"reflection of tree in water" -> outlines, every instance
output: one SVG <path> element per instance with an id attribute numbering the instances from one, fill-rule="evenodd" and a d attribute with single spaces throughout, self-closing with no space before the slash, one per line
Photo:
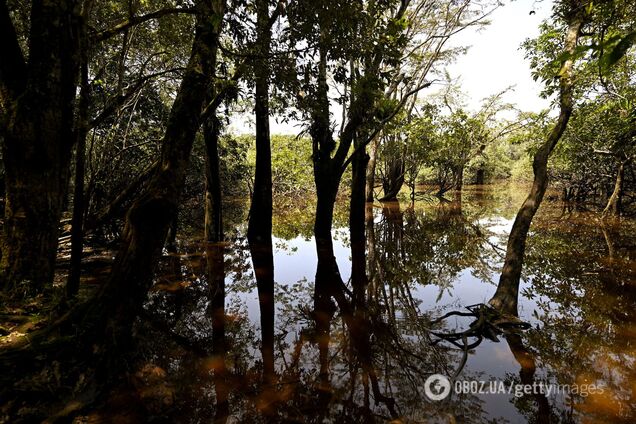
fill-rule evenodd
<path id="1" fill-rule="evenodd" d="M 465 213 L 460 202 L 441 203 L 431 207 L 410 207 L 402 212 L 397 202 L 383 205 L 382 212 L 373 237 L 369 236 L 369 243 L 374 245 L 376 252 L 377 268 L 384 274 L 383 280 L 392 284 L 398 289 L 405 285 L 423 285 L 432 284 L 441 288 L 439 298 L 443 294 L 443 290 L 451 288 L 461 272 L 467 269 L 478 279 L 488 282 L 496 265 L 497 251 L 489 242 L 490 232 L 478 222 L 479 216 Z"/>
<path id="2" fill-rule="evenodd" d="M 604 394 L 594 394 L 586 397 L 574 396 L 572 400 L 575 417 L 580 415 L 593 417 L 596 422 L 633 422 L 636 412 L 633 382 L 636 377 L 636 350 L 633 344 L 634 330 L 636 326 L 636 291 L 634 287 L 636 272 L 633 261 L 636 243 L 634 224 L 630 222 L 601 223 L 590 219 L 590 214 L 574 213 L 563 220 L 540 220 L 535 228 L 537 234 L 528 245 L 526 272 L 533 280 L 523 295 L 536 299 L 539 307 L 535 314 L 540 325 L 528 334 L 528 342 L 539 358 L 548 367 L 550 380 L 562 384 L 579 384 L 592 383 L 606 385 Z"/>
<path id="3" fill-rule="evenodd" d="M 482 398 L 472 395 L 455 396 L 444 402 L 429 402 L 422 391 L 426 378 L 433 373 L 453 374 L 462 360 L 462 351 L 451 346 L 431 346 L 431 322 L 444 312 L 422 310 L 417 291 L 423 285 L 437 284 L 449 288 L 467 268 L 476 276 L 492 273 L 499 252 L 491 243 L 494 235 L 488 230 L 488 209 L 472 201 L 460 208 L 452 203 L 404 208 L 387 205 L 380 211 L 366 210 L 368 284 L 362 305 L 343 311 L 339 304 L 331 304 L 326 311 L 313 308 L 316 294 L 310 281 L 276 285 L 276 326 L 274 347 L 276 382 L 269 388 L 263 386 L 260 327 L 248 319 L 242 294 L 256 291 L 247 246 L 242 238 L 224 249 L 224 266 L 215 265 L 213 269 L 226 272 L 227 292 L 224 314 L 225 340 L 215 342 L 214 317 L 219 317 L 220 303 L 212 304 L 215 292 L 211 290 L 220 280 L 205 270 L 206 259 L 216 257 L 192 246 L 181 246 L 181 256 L 172 256 L 165 263 L 146 310 L 167 325 L 143 324 L 140 333 L 146 347 L 139 353 L 141 365 L 153 364 L 167 375 L 145 382 L 144 405 L 188 422 L 229 416 L 242 422 L 263 421 L 267 407 L 275 411 L 266 419 L 281 422 L 378 422 L 392 417 L 385 401 L 393 398 L 397 415 L 416 422 L 453 418 L 462 422 L 482 422 L 490 411 L 486 411 Z M 607 259 L 608 247 L 600 227 L 587 239 L 579 222 L 553 231 L 538 220 L 536 230 L 553 236 L 533 237 L 528 249 L 528 275 L 534 276 L 533 289 L 538 296 L 551 296 L 553 304 L 539 302 L 541 330 L 533 329 L 528 335 L 504 337 L 520 367 L 520 374 L 508 373 L 507 380 L 530 385 L 534 381 L 569 383 L 582 378 L 607 379 L 609 372 L 620 378 L 608 382 L 612 396 L 620 395 L 620 405 L 630 407 L 626 383 L 633 375 L 633 351 L 626 333 L 633 328 L 633 318 L 626 306 L 635 299 L 624 290 L 634 278 L 624 259 L 633 240 L 607 227 L 606 232 L 612 248 L 612 260 Z M 527 395 L 510 400 L 529 422 L 571 422 L 567 407 L 552 398 Z M 576 403 L 579 410 L 617 407 L 611 397 Z M 571 246 L 589 245 L 595 258 L 581 271 L 581 253 Z M 470 367 L 463 371 L 462 379 L 479 378 Z M 627 422 L 634 415 L 625 408 L 621 420 Z M 352 292 L 344 291 L 344 298 L 352 305 Z M 142 377 L 154 369 L 141 367 Z M 452 331 L 452 328 L 434 327 L 434 331 Z M 543 365 L 548 364 L 550 375 L 544 376 Z M 605 305 L 601 311 L 590 306 L 595 304 Z M 317 313 L 323 313 L 323 321 L 316 319 Z"/>

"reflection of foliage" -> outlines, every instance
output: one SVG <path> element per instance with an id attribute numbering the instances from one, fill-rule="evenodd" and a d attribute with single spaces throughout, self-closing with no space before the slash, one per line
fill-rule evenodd
<path id="1" fill-rule="evenodd" d="M 456 292 L 456 284 L 468 271 L 483 282 L 491 278 L 501 262 L 500 252 L 506 240 L 501 227 L 511 219 L 524 191 L 511 188 L 475 189 L 468 187 L 460 203 L 418 203 L 403 210 L 388 204 L 373 215 L 374 221 L 367 223 L 367 260 L 369 280 L 366 296 L 371 347 L 370 357 L 385 394 L 394 398 L 404 419 L 412 422 L 439 421 L 451 415 L 459 422 L 501 421 L 479 395 L 454 396 L 445 403 L 428 402 L 421 388 L 430 373 L 452 373 L 461 361 L 462 351 L 430 345 L 431 322 L 449 305 L 424 311 L 417 291 L 424 286 L 438 286 L 447 292 Z M 630 336 L 633 326 L 633 291 L 628 290 L 635 278 L 631 257 L 636 240 L 634 224 L 626 220 L 618 226 L 599 227 L 585 215 L 558 216 L 561 212 L 548 201 L 538 216 L 529 238 L 525 274 L 532 283 L 525 286 L 523 305 L 529 299 L 539 306 L 534 317 L 524 316 L 538 326 L 524 334 L 524 343 L 535 357 L 537 371 L 533 381 L 555 384 L 603 382 L 608 389 L 606 397 L 574 398 L 574 412 L 567 406 L 568 397 L 541 399 L 532 396 L 508 397 L 522 418 L 538 424 L 547 412 L 552 422 L 569 423 L 588 417 L 600 422 L 631 422 L 634 416 L 629 384 L 634 378 L 634 350 Z M 258 407 L 263 402 L 276 402 L 276 417 L 282 422 L 304 416 L 320 417 L 337 422 L 382 421 L 387 414 L 383 405 L 376 405 L 353 347 L 354 340 L 342 316 L 336 314 L 330 326 L 327 380 L 321 378 L 321 363 L 313 307 L 313 269 L 307 269 L 300 280 L 276 282 L 276 366 L 280 384 L 274 391 L 262 386 L 259 326 L 252 319 L 255 283 L 245 239 L 237 238 L 226 253 L 228 291 L 226 315 L 229 349 L 226 359 L 231 373 L 231 411 L 242 421 L 262 420 Z M 165 336 L 151 331 L 143 359 L 165 369 L 170 386 L 176 389 L 174 411 L 184 417 L 206 417 L 214 407 L 214 390 L 209 371 L 201 370 L 206 361 L 184 352 L 180 345 L 164 341 Z M 190 281 L 178 300 L 177 293 L 162 293 L 153 305 L 175 330 L 193 340 L 205 341 L 209 335 L 209 320 L 199 312 L 205 305 L 205 278 L 196 279 L 202 272 L 197 246 L 181 246 L 187 255 L 177 262 L 162 264 L 161 281 L 168 289 L 171 282 Z M 277 231 L 288 231 L 289 239 L 311 232 L 311 207 L 297 208 L 292 221 L 280 213 Z M 346 208 L 338 204 L 336 245 L 346 246 Z M 479 379 L 493 371 L 474 369 L 473 354 L 480 355 L 480 347 L 471 352 L 462 379 Z M 509 370 L 503 382 L 527 384 L 524 363 L 515 357 L 522 369 L 520 375 Z M 278 254 L 295 254 L 284 249 L 293 244 L 279 239 Z M 318 400 L 327 392 L 329 400 L 322 405 Z M 244 224 L 235 230 L 239 237 L 244 231 Z"/>
<path id="2" fill-rule="evenodd" d="M 463 211 L 461 203 L 442 203 L 437 206 L 410 208 L 403 212 L 384 207 L 381 220 L 376 224 L 375 237 L 375 246 L 378 252 L 378 260 L 386 281 L 393 281 L 397 284 L 420 285 L 434 284 L 443 290 L 451 287 L 453 282 L 463 270 L 470 269 L 472 274 L 483 280 L 488 281 L 493 271 L 496 252 L 488 242 L 489 231 L 477 224 L 477 216 L 471 218 Z"/>
<path id="3" fill-rule="evenodd" d="M 535 227 L 535 233 L 529 242 L 526 263 L 526 273 L 532 277 L 532 284 L 526 291 L 525 296 L 538 298 L 536 316 L 542 327 L 529 333 L 529 342 L 540 358 L 550 369 L 560 384 L 593 383 L 605 385 L 605 394 L 572 399 L 579 414 L 592 415 L 597 422 L 633 422 L 636 411 L 631 383 L 636 376 L 634 348 L 632 344 L 635 302 L 633 283 L 636 279 L 630 260 L 636 242 L 634 224 L 630 222 L 619 228 L 593 221 L 585 214 L 576 214 L 560 220 L 540 220 Z"/>

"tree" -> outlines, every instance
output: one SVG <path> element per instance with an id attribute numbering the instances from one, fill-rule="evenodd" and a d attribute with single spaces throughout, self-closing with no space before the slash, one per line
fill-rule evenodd
<path id="1" fill-rule="evenodd" d="M 96 334 L 106 333 L 109 346 L 105 352 L 112 353 L 120 349 L 125 349 L 128 344 L 133 319 L 139 311 L 152 280 L 153 273 L 180 197 L 195 135 L 199 127 L 211 76 L 215 73 L 217 51 L 225 10 L 225 0 L 216 0 L 212 2 L 196 1 L 196 28 L 190 58 L 182 81 L 173 104 L 163 140 L 160 163 L 141 196 L 134 201 L 127 214 L 122 243 L 116 258 L 110 277 L 93 299 L 83 324 L 89 328 L 97 327 Z M 121 298 L 123 292 L 128 294 Z"/>
<path id="2" fill-rule="evenodd" d="M 495 295 L 489 302 L 494 308 L 505 314 L 517 315 L 517 306 L 518 292 L 526 240 L 532 220 L 540 205 L 546 190 L 548 182 L 547 167 L 549 157 L 565 130 L 573 110 L 574 68 L 575 54 L 581 31 L 589 17 L 583 3 L 578 0 L 569 0 L 557 5 L 556 13 L 561 13 L 564 25 L 564 31 L 562 53 L 558 73 L 554 76 L 558 77 L 559 114 L 557 121 L 544 142 L 534 156 L 533 163 L 534 179 L 531 191 L 518 212 L 509 236 L 504 264 Z"/>
<path id="3" fill-rule="evenodd" d="M 6 187 L 5 219 L 3 230 L 0 269 L 2 276 L 2 291 L 16 295 L 34 294 L 52 283 L 58 236 L 58 228 L 68 184 L 71 153 L 75 139 L 73 135 L 75 98 L 80 60 L 80 35 L 86 18 L 80 15 L 79 1 L 66 0 L 59 2 L 32 1 L 30 27 L 28 35 L 28 53 L 21 46 L 6 1 L 0 3 L 0 24 L 2 36 L 0 75 L 0 107 Z"/>

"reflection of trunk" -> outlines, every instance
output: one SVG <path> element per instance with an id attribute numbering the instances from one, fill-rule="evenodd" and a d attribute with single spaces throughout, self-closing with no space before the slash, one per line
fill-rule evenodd
<path id="1" fill-rule="evenodd" d="M 273 384 L 275 380 L 274 355 L 274 334 L 275 312 L 274 289 L 274 268 L 271 238 L 269 245 L 265 244 L 256 245 L 250 242 L 250 251 L 252 258 L 257 284 L 260 312 L 260 320 L 262 340 L 261 350 L 262 354 L 264 367 L 263 374 L 265 384 Z"/>
<path id="2" fill-rule="evenodd" d="M 460 215 L 462 212 L 462 193 L 461 189 L 454 191 L 453 198 L 453 207 Z"/>
<path id="3" fill-rule="evenodd" d="M 318 391 L 317 406 L 318 416 L 316 422 L 323 422 L 332 396 L 332 391 L 329 372 L 329 358 L 330 326 L 335 310 L 330 300 L 330 296 L 325 287 L 316 285 L 314 296 L 315 309 L 314 314 L 316 329 L 316 334 L 319 353 L 319 359 L 320 367 L 319 372 Z"/>
<path id="4" fill-rule="evenodd" d="M 387 274 L 389 269 L 399 269 L 402 258 L 402 252 L 404 229 L 404 215 L 400 208 L 400 202 L 383 203 L 382 213 L 384 218 L 385 226 L 383 237 L 384 247 L 386 258 L 391 263 L 384 272 Z M 394 278 L 391 275 L 385 275 L 386 281 L 390 281 Z"/>
<path id="5" fill-rule="evenodd" d="M 374 202 L 375 173 L 376 167 L 376 159 L 379 141 L 378 136 L 370 143 L 369 150 L 369 159 L 367 167 L 366 176 L 366 190 L 365 197 L 367 202 Z"/>
<path id="6" fill-rule="evenodd" d="M 387 174 L 382 182 L 384 195 L 380 201 L 386 201 L 395 200 L 405 180 L 405 165 L 403 159 L 400 157 L 396 157 L 389 161 L 387 172 Z"/>
<path id="7" fill-rule="evenodd" d="M 369 298 L 373 297 L 375 293 L 375 288 L 372 287 L 378 273 L 377 270 L 377 257 L 375 235 L 375 229 L 373 205 L 367 202 L 365 209 L 365 218 L 367 246 L 368 253 L 367 256 L 368 281 L 370 285 L 369 288 Z"/>
<path id="8" fill-rule="evenodd" d="M 210 300 L 208 312 L 212 319 L 212 361 L 214 374 L 213 379 L 217 404 L 214 423 L 225 423 L 229 415 L 229 389 L 227 380 L 228 374 L 225 362 L 227 349 L 225 334 L 225 280 L 224 249 L 222 245 L 209 243 L 206 250 L 207 262 L 207 274 Z"/>
<path id="9" fill-rule="evenodd" d="M 540 205 L 546 190 L 548 183 L 547 167 L 549 156 L 565 130 L 571 114 L 573 105 L 572 94 L 572 71 L 573 59 L 569 58 L 563 63 L 560 74 L 560 112 L 557 123 L 549 134 L 546 141 L 535 154 L 533 163 L 534 181 L 530 192 L 519 211 L 515 220 L 509 236 L 505 260 L 499 283 L 495 295 L 489 302 L 492 306 L 504 313 L 517 315 L 517 301 L 527 235 L 533 218 Z M 568 16 L 568 26 L 564 49 L 565 53 L 573 57 L 583 21 L 581 15 L 583 11 L 578 10 Z"/>
<path id="10" fill-rule="evenodd" d="M 535 360 L 533 355 L 524 345 L 520 335 L 511 333 L 505 336 L 509 347 L 515 359 L 521 367 L 520 372 L 520 378 L 521 384 L 535 387 L 535 379 L 534 379 L 536 368 Z M 539 392 L 531 394 L 537 406 L 536 413 L 536 418 L 533 422 L 540 423 L 549 423 L 551 418 L 549 402 L 545 394 Z"/>
<path id="11" fill-rule="evenodd" d="M 3 124 L 3 156 L 5 171 L 5 217 L 2 234 L 0 269 L 0 290 L 14 294 L 35 293 L 52 284 L 58 239 L 58 228 L 69 182 L 69 168 L 73 143 L 73 111 L 79 62 L 77 29 L 81 25 L 76 1 L 63 0 L 55 2 L 33 2 L 31 14 L 28 60 L 25 59 L 5 1 L 0 4 L 0 111 Z"/>
<path id="12" fill-rule="evenodd" d="M 603 234 L 608 250 L 608 258 L 611 264 L 614 260 L 615 254 L 615 245 L 606 226 L 604 222 L 602 220 L 601 226 L 601 230 Z"/>
<path id="13" fill-rule="evenodd" d="M 206 152 L 205 179 L 205 212 L 204 237 L 207 242 L 220 242 L 223 238 L 222 209 L 222 197 L 220 177 L 219 158 L 218 146 L 220 129 L 220 123 L 216 116 L 212 116 L 203 123 L 203 130 Z"/>
<path id="14" fill-rule="evenodd" d="M 352 270 L 351 277 L 354 299 L 354 307 L 356 308 L 364 303 L 364 298 L 367 282 L 365 258 L 365 189 L 367 165 L 370 158 L 361 150 L 353 159 L 352 164 L 352 174 L 350 206 L 349 225 L 350 229 Z M 356 142 L 353 147 L 358 147 Z"/>
<path id="15" fill-rule="evenodd" d="M 110 354 L 126 348 L 129 342 L 134 318 L 140 310 L 152 281 L 153 273 L 165 241 L 168 228 L 176 210 L 188 166 L 193 142 L 200 123 L 199 118 L 204 101 L 207 86 L 216 64 L 216 51 L 225 4 L 224 0 L 216 0 L 210 3 L 203 1 L 196 1 L 197 19 L 195 37 L 189 62 L 172 108 L 163 141 L 160 164 L 144 192 L 133 204 L 128 212 L 121 245 L 109 279 L 103 286 L 88 308 L 86 321 L 87 326 L 98 325 L 97 329 L 91 329 L 93 335 L 100 337 L 109 348 L 116 348 Z"/>
<path id="16" fill-rule="evenodd" d="M 274 318 L 275 314 L 274 295 L 274 269 L 272 243 L 272 180 L 270 134 L 269 123 L 269 63 L 267 58 L 269 54 L 271 33 L 269 27 L 268 0 L 259 0 L 255 3 L 257 8 L 258 46 L 259 58 L 256 63 L 255 82 L 256 147 L 256 159 L 254 185 L 248 225 L 248 237 L 257 283 L 259 302 L 261 312 L 260 316 L 262 337 L 262 344 L 261 349 L 264 367 L 264 383 L 273 385 L 275 376 L 274 361 Z"/>
<path id="17" fill-rule="evenodd" d="M 627 161 L 622 161 L 619 167 L 616 178 L 615 183 L 614 189 L 602 214 L 605 215 L 610 214 L 615 216 L 619 216 L 621 212 L 621 205 L 622 201 L 624 172 Z"/>

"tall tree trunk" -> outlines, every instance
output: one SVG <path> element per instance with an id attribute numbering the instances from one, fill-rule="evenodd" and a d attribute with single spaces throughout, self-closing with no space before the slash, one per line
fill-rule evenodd
<path id="1" fill-rule="evenodd" d="M 200 117 L 210 80 L 210 76 L 214 74 L 219 37 L 225 9 L 225 0 L 215 0 L 210 2 L 199 0 L 196 4 L 196 30 L 190 59 L 171 111 L 163 141 L 160 163 L 143 194 L 135 201 L 128 212 L 120 249 L 113 267 L 110 278 L 93 300 L 86 316 L 87 321 L 97 319 L 97 323 L 83 322 L 88 329 L 97 326 L 93 333 L 106 343 L 107 351 L 112 353 L 126 347 L 130 341 L 131 329 L 134 318 L 140 310 L 152 281 L 153 274 L 162 250 L 170 223 L 176 210 L 188 166 L 193 142 L 200 123 Z"/>
<path id="2" fill-rule="evenodd" d="M 256 155 L 254 186 L 250 210 L 247 235 L 256 277 L 259 301 L 262 340 L 261 349 L 264 367 L 264 382 L 271 385 L 275 379 L 274 356 L 274 318 L 275 314 L 274 291 L 274 269 L 272 239 L 272 179 L 269 116 L 269 82 L 270 66 L 269 61 L 271 33 L 269 22 L 268 0 L 257 0 L 256 5 L 258 34 L 257 47 L 258 58 L 255 64 L 255 85 Z M 269 413 L 272 405 L 268 405 L 266 409 Z"/>
<path id="3" fill-rule="evenodd" d="M 627 161 L 622 161 L 617 172 L 614 189 L 612 194 L 608 200 L 607 204 L 605 208 L 602 213 L 603 216 L 610 214 L 615 216 L 619 216 L 621 212 L 623 185 L 624 174 L 625 168 Z"/>
<path id="4" fill-rule="evenodd" d="M 317 203 L 315 216 L 314 231 L 318 262 L 316 276 L 316 286 L 330 286 L 343 284 L 334 254 L 332 234 L 331 234 L 335 204 L 335 200 L 337 195 L 337 186 L 335 182 L 329 179 L 329 175 L 325 175 L 321 177 L 322 183 L 317 186 Z M 331 292 L 327 288 L 325 292 Z"/>
<path id="5" fill-rule="evenodd" d="M 31 11 L 28 64 L 26 64 L 5 2 L 0 3 L 0 57 L 0 111 L 3 123 L 3 156 L 6 174 L 5 219 L 2 235 L 2 257 L 0 261 L 1 287 L 5 292 L 19 295 L 39 292 L 52 283 L 58 239 L 58 228 L 69 180 L 69 168 L 74 140 L 72 133 L 75 95 L 79 65 L 79 36 L 80 20 L 77 0 L 63 0 L 56 2 L 34 2 Z"/>
<path id="6" fill-rule="evenodd" d="M 366 178 L 366 190 L 365 197 L 367 202 L 373 202 L 374 200 L 375 177 L 376 165 L 376 160 L 377 152 L 379 145 L 379 137 L 377 137 L 370 143 L 369 150 L 369 158 L 367 167 Z"/>
<path id="7" fill-rule="evenodd" d="M 495 294 L 489 303 L 501 312 L 517 316 L 517 305 L 520 279 L 524 256 L 527 236 L 533 218 L 541 203 L 548 184 L 547 168 L 549 156 L 564 133 L 573 109 L 573 85 L 572 70 L 574 53 L 584 19 L 584 9 L 580 7 L 568 13 L 567 19 L 567 30 L 563 52 L 569 56 L 562 64 L 560 72 L 560 90 L 559 94 L 560 106 L 560 112 L 557 122 L 549 134 L 546 141 L 535 154 L 533 162 L 534 179 L 531 191 L 518 212 L 509 236 L 504 264 L 497 289 Z"/>
<path id="8" fill-rule="evenodd" d="M 460 166 L 456 171 L 455 176 L 455 190 L 461 192 L 462 188 L 463 188 L 464 170 L 464 166 Z"/>
<path id="9" fill-rule="evenodd" d="M 485 181 L 485 170 L 481 164 L 476 173 L 476 177 L 475 184 L 478 185 L 483 185 Z"/>
<path id="10" fill-rule="evenodd" d="M 70 269 L 66 289 L 66 294 L 67 298 L 71 298 L 75 297 L 79 289 L 82 256 L 83 252 L 85 203 L 84 193 L 85 161 L 86 140 L 88 132 L 88 110 L 90 99 L 90 88 L 88 78 L 88 64 L 86 47 L 83 47 L 82 57 L 80 82 L 81 88 L 78 106 L 78 119 L 76 131 L 77 142 L 76 149 L 73 207 L 71 239 L 71 254 Z"/>
<path id="11" fill-rule="evenodd" d="M 369 157 L 364 150 L 360 150 L 355 156 L 352 161 L 352 171 L 351 192 L 349 218 L 350 240 L 351 240 L 352 268 L 351 278 L 354 298 L 353 300 L 356 310 L 360 309 L 365 302 L 365 295 L 367 283 L 365 249 L 366 244 L 365 231 L 365 192 L 367 172 Z M 354 148 L 359 148 L 359 136 L 354 140 Z"/>
<path id="12" fill-rule="evenodd" d="M 316 300 L 315 309 L 318 314 L 322 310 L 329 310 L 330 298 L 344 285 L 334 256 L 332 234 L 331 234 L 336 197 L 343 172 L 342 167 L 352 140 L 349 136 L 341 138 L 337 151 L 332 159 L 331 155 L 336 144 L 333 139 L 329 122 L 329 106 L 327 76 L 327 53 L 325 48 L 321 45 L 320 54 L 318 82 L 317 105 L 312 112 L 312 125 L 310 129 L 312 140 L 314 179 L 316 187 L 317 199 L 314 228 L 314 232 L 318 261 L 315 282 Z M 327 297 L 323 296 L 327 292 Z"/>
<path id="13" fill-rule="evenodd" d="M 205 210 L 204 233 L 204 237 L 207 242 L 219 242 L 223 240 L 222 195 L 220 176 L 219 153 L 218 147 L 220 130 L 220 123 L 215 115 L 205 120 L 202 126 L 205 145 L 206 158 L 205 169 L 205 193 L 204 206 Z"/>

